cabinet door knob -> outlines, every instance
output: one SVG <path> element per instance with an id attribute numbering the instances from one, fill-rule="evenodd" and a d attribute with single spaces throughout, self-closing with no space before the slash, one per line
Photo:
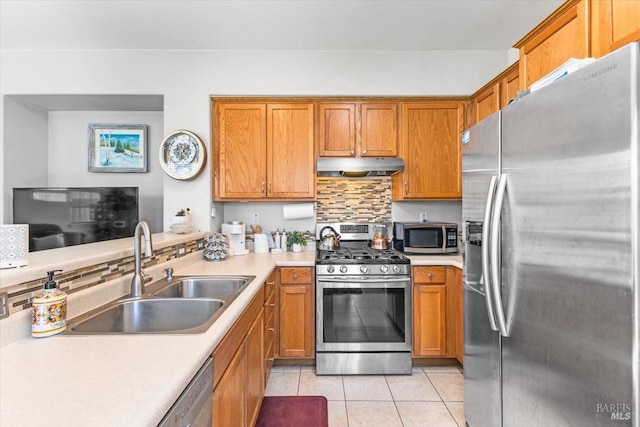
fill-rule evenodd
<path id="1" fill-rule="evenodd" d="M 353 150 L 351 150 L 350 153 L 351 156 L 354 156 L 355 155 L 355 151 Z"/>
<path id="2" fill-rule="evenodd" d="M 408 186 L 408 182 L 405 182 L 404 185 L 405 189 L 405 193 L 408 193 L 409 191 Z"/>
<path id="3" fill-rule="evenodd" d="M 432 279 L 433 278 L 433 274 L 432 273 L 428 273 L 428 275 L 427 275 L 429 279 Z"/>
<path id="4" fill-rule="evenodd" d="M 262 181 L 262 190 L 261 190 L 263 195 L 265 195 L 265 183 L 266 185 L 265 181 Z"/>
<path id="5" fill-rule="evenodd" d="M 362 153 L 363 155 L 367 153 L 367 150 L 363 150 Z"/>
<path id="6" fill-rule="evenodd" d="M 299 276 L 297 275 L 299 274 L 295 273 L 293 275 L 293 279 L 296 280 L 297 280 Z"/>
<path id="7" fill-rule="evenodd" d="M 273 362 L 274 360 L 274 358 L 266 358 L 267 361 Z"/>
<path id="8" fill-rule="evenodd" d="M 271 196 L 272 192 L 272 184 L 269 180 L 268 185 L 268 192 Z"/>

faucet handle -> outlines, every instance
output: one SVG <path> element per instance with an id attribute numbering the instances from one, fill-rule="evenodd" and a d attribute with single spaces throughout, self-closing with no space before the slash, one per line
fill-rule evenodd
<path id="1" fill-rule="evenodd" d="M 163 270 L 163 271 L 166 275 L 166 280 L 170 281 L 171 280 L 173 279 L 173 268 L 169 267 Z"/>

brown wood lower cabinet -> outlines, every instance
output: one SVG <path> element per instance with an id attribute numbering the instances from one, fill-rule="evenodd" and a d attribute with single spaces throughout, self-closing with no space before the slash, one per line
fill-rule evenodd
<path id="1" fill-rule="evenodd" d="M 265 384 L 264 329 L 265 314 L 264 305 L 265 295 L 263 286 L 245 310 L 213 352 L 214 366 L 214 380 L 213 403 L 214 412 L 213 427 L 245 427 L 255 425 L 264 394 Z"/>
<path id="2" fill-rule="evenodd" d="M 258 316 L 251 327 L 245 339 L 246 344 L 247 374 L 247 403 L 246 401 L 248 426 L 254 426 L 257 420 L 263 397 L 265 388 L 264 361 L 263 351 L 264 331 L 264 310 L 261 310 Z"/>
<path id="3" fill-rule="evenodd" d="M 414 320 L 413 333 L 413 352 L 415 356 L 434 356 L 443 357 L 447 356 L 446 345 L 446 286 L 442 284 L 435 285 L 431 284 L 428 285 L 417 285 L 413 287 Z"/>
<path id="4" fill-rule="evenodd" d="M 459 269 L 451 266 L 414 266 L 413 274 L 413 357 L 457 358 L 462 363 L 463 342 L 462 327 L 462 294 L 461 273 Z"/>
<path id="5" fill-rule="evenodd" d="M 265 293 L 264 316 L 265 320 L 264 325 L 264 370 L 265 384 L 267 383 L 274 361 L 276 329 L 275 318 L 276 320 L 276 286 L 277 274 L 275 269 L 265 283 Z"/>
<path id="6" fill-rule="evenodd" d="M 246 343 L 243 341 L 231 361 L 215 389 L 213 395 L 213 426 L 218 427 L 242 427 L 246 426 L 246 389 L 246 377 L 247 373 L 246 364 Z"/>
<path id="7" fill-rule="evenodd" d="M 309 267 L 280 267 L 280 282 L 278 286 L 278 306 L 279 311 L 278 322 L 278 358 L 311 359 L 315 357 L 315 321 L 314 317 L 315 311 L 314 298 L 313 269 Z"/>

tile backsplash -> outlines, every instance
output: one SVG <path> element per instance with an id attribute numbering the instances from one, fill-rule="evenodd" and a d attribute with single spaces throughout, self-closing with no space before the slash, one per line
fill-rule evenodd
<path id="1" fill-rule="evenodd" d="M 55 276 L 59 288 L 69 294 L 77 292 L 119 278 L 132 272 L 134 268 L 134 256 L 125 257 L 71 271 L 64 272 Z M 26 282 L 7 288 L 10 314 L 30 308 L 33 297 L 42 291 L 44 283 L 47 279 L 44 277 L 39 279 Z M 142 260 L 142 268 L 149 268 L 155 265 L 167 262 L 177 257 L 176 252 L 177 247 L 185 244 L 179 244 L 166 247 L 158 250 L 152 256 Z M 197 244 L 204 241 L 201 239 L 186 242 L 185 254 L 202 250 L 203 245 Z"/>
<path id="2" fill-rule="evenodd" d="M 340 221 L 344 222 L 391 221 L 391 177 L 378 177 L 369 179 L 329 178 L 317 178 L 317 221 L 321 222 Z"/>

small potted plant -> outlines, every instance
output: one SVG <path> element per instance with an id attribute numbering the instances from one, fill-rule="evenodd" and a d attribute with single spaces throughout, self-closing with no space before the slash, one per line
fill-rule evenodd
<path id="1" fill-rule="evenodd" d="M 175 215 L 170 218 L 170 224 L 171 226 L 177 224 L 191 225 L 191 219 L 190 208 L 184 208 L 186 209 L 181 209 L 177 211 Z"/>
<path id="2" fill-rule="evenodd" d="M 291 231 L 287 236 L 287 246 L 291 246 L 293 252 L 301 252 L 303 247 L 307 246 L 307 240 L 303 233 L 299 231 Z"/>

